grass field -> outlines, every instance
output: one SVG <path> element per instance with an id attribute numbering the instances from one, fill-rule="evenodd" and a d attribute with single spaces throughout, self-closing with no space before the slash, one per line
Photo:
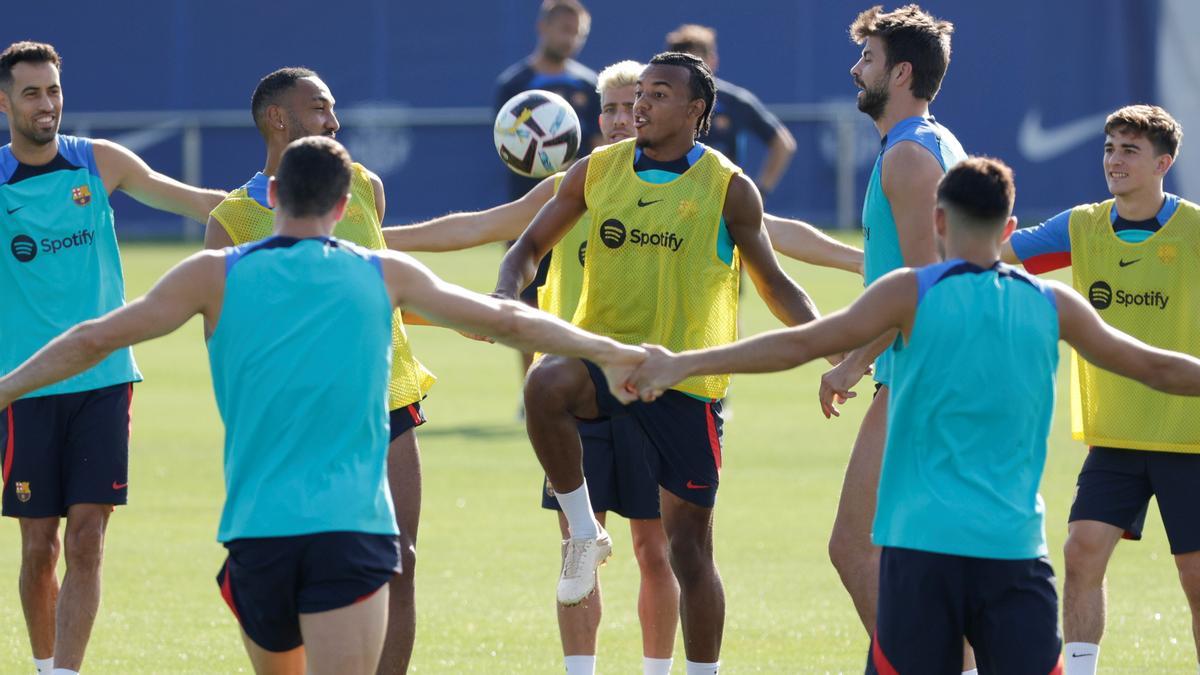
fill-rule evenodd
<path id="1" fill-rule="evenodd" d="M 522 427 L 514 418 L 518 399 L 517 357 L 504 347 L 471 342 L 440 328 L 410 329 L 419 357 L 441 378 L 424 405 L 431 423 L 419 430 L 424 466 L 424 499 L 417 574 L 419 625 L 413 673 L 554 673 L 562 670 L 553 605 L 559 548 L 555 519 L 538 507 L 541 476 Z M 784 374 L 735 379 L 732 421 L 726 426 L 725 465 L 717 515 L 717 554 L 729 596 L 722 672 L 808 673 L 861 672 L 868 642 L 825 554 L 845 462 L 870 390 L 864 382 L 840 419 L 827 421 L 819 414 L 815 394 L 820 364 Z M 214 406 L 200 325 L 195 321 L 173 335 L 135 349 L 146 382 L 135 391 L 130 504 L 115 514 L 108 539 L 104 597 L 84 669 L 89 673 L 249 672 L 234 621 L 212 582 L 224 553 L 214 539 L 222 497 L 221 428 Z M 1151 511 L 1144 542 L 1119 545 L 1110 573 L 1109 627 L 1101 662 L 1106 672 L 1196 672 L 1188 612 L 1156 509 Z M 640 673 L 640 636 L 634 604 L 637 574 L 626 527 L 612 520 L 616 554 L 603 573 L 605 607 L 598 672 Z M 1066 514 L 1083 451 L 1068 435 L 1066 414 L 1056 415 L 1044 485 L 1052 556 L 1060 573 Z M 0 568 L 6 576 L 0 608 L 0 673 L 33 672 L 16 587 L 20 543 L 15 522 L 0 528 Z M 142 294 L 156 277 L 192 250 L 182 245 L 128 245 L 124 249 L 129 298 Z M 423 258 L 446 278 L 477 290 L 491 290 L 501 251 L 492 249 Z M 825 312 L 848 303 L 859 290 L 859 281 L 846 273 L 787 265 Z M 744 331 L 758 332 L 776 325 L 751 290 L 745 300 Z M 1065 357 L 1058 399 L 1066 405 Z M 682 672 L 682 648 L 677 640 L 675 672 Z"/>

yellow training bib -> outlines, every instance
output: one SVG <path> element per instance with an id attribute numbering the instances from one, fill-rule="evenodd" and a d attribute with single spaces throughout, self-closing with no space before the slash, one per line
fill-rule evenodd
<path id="1" fill-rule="evenodd" d="M 550 262 L 545 282 L 538 290 L 538 308 L 567 321 L 571 321 L 577 308 L 583 283 L 585 255 L 591 221 L 590 214 L 586 212 L 552 249 Z M 554 176 L 554 192 L 556 195 L 564 174 L 560 173 Z"/>
<path id="2" fill-rule="evenodd" d="M 336 224 L 333 235 L 372 250 L 381 250 L 386 248 L 376 207 L 373 187 L 367 172 L 362 165 L 354 163 L 351 184 L 351 198 L 343 218 Z M 422 400 L 436 380 L 435 376 L 415 358 L 406 334 L 400 311 L 396 309 L 392 323 L 393 360 L 389 389 L 389 408 L 394 410 Z M 239 245 L 263 239 L 272 235 L 274 228 L 274 212 L 255 198 L 245 186 L 231 192 L 210 214 L 222 225 L 235 244 Z M 347 345 L 348 350 L 356 345 Z"/>
<path id="3" fill-rule="evenodd" d="M 634 172 L 635 140 L 630 139 L 593 151 L 589 158 L 585 183 L 585 200 L 592 222 L 587 241 L 581 298 L 573 321 L 577 326 L 627 344 L 656 343 L 677 351 L 721 345 L 736 340 L 739 272 L 739 258 L 722 218 L 729 182 L 740 170 L 721 154 L 710 148 L 684 173 L 662 183 L 649 182 Z M 708 400 L 724 397 L 730 379 L 728 375 L 689 377 L 674 388 Z"/>
<path id="4" fill-rule="evenodd" d="M 1181 199 L 1173 216 L 1155 233 L 1141 243 L 1124 242 L 1112 230 L 1111 217 L 1114 200 L 1077 207 L 1071 211 L 1069 226 L 1074 288 L 1092 303 L 1107 324 L 1158 347 L 1200 356 L 1200 222 L 1200 207 Z M 1077 355 L 1072 361 L 1072 436 L 1091 445 L 1143 450 L 1200 453 L 1200 399 L 1166 394 L 1091 365 Z"/>

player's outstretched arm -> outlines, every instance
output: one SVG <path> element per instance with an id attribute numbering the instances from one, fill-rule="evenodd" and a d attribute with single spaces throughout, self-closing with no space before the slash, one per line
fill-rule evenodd
<path id="1" fill-rule="evenodd" d="M 395 304 L 419 312 L 435 323 L 463 331 L 487 336 L 522 351 L 550 353 L 591 360 L 604 370 L 614 395 L 625 403 L 634 399 L 635 395 L 626 391 L 624 385 L 645 354 L 641 348 L 624 345 L 608 338 L 594 335 L 546 313 L 529 307 L 520 302 L 485 296 L 443 281 L 415 259 L 400 253 L 384 252 L 379 255 L 383 261 L 384 276 Z"/>
<path id="2" fill-rule="evenodd" d="M 93 144 L 97 165 L 107 190 L 110 194 L 116 190 L 124 191 L 138 201 L 150 207 L 184 216 L 202 223 L 206 223 L 209 213 L 227 196 L 224 191 L 196 188 L 154 171 L 138 155 L 118 144 L 109 141 L 96 139 Z"/>
<path id="3" fill-rule="evenodd" d="M 742 174 L 737 174 L 730 181 L 723 214 L 730 234 L 738 248 L 752 282 L 774 316 L 786 325 L 791 326 L 805 323 L 814 319 L 819 315 L 815 305 L 805 291 L 784 272 L 771 247 L 771 241 L 764 226 L 761 196 L 752 182 Z"/>
<path id="4" fill-rule="evenodd" d="M 175 266 L 144 296 L 101 317 L 78 324 L 50 342 L 12 372 L 0 379 L 0 408 L 6 407 L 10 402 L 29 392 L 73 376 L 97 364 L 115 350 L 167 334 L 175 330 L 196 314 L 204 314 L 210 325 L 219 309 L 223 287 L 224 258 L 214 252 L 199 252 Z"/>
<path id="5" fill-rule="evenodd" d="M 558 191 L 539 211 L 502 260 L 494 293 L 500 297 L 512 299 L 533 280 L 538 265 L 547 252 L 570 230 L 586 210 L 584 188 L 589 160 L 584 158 L 573 165 L 562 179 Z"/>
<path id="6" fill-rule="evenodd" d="M 1200 360 L 1190 355 L 1153 347 L 1107 324 L 1084 298 L 1067 285 L 1053 281 L 1049 281 L 1056 295 L 1059 318 L 1060 337 L 1074 348 L 1088 361 L 1106 370 L 1141 382 L 1150 387 L 1167 393 L 1200 397 Z"/>
<path id="7" fill-rule="evenodd" d="M 825 234 L 815 227 L 803 221 L 779 217 L 768 213 L 763 215 L 763 222 L 769 235 L 772 246 L 779 253 L 800 261 L 815 265 L 843 270 L 861 275 L 863 271 L 863 250 L 843 243 Z"/>
<path id="8" fill-rule="evenodd" d="M 771 331 L 722 346 L 673 354 L 665 349 L 649 346 L 647 359 L 634 375 L 632 382 L 643 400 L 652 400 L 686 377 L 707 374 L 758 373 L 787 370 L 817 358 L 841 353 L 864 344 L 881 334 L 897 331 L 909 332 L 917 300 L 917 282 L 913 270 L 901 269 L 884 276 L 848 307 L 804 325 Z"/>
<path id="9" fill-rule="evenodd" d="M 389 249 L 404 251 L 451 251 L 471 248 L 488 243 L 515 240 L 522 234 L 538 212 L 554 196 L 554 177 L 547 177 L 529 192 L 517 200 L 482 211 L 449 214 L 430 220 L 408 225 L 387 227 L 382 230 Z"/>

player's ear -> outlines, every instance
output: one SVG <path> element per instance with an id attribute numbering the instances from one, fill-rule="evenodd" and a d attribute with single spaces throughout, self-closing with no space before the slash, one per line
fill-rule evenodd
<path id="1" fill-rule="evenodd" d="M 277 183 L 276 178 L 273 176 L 269 178 L 267 189 L 267 201 L 270 208 L 275 209 L 277 204 Z"/>
<path id="2" fill-rule="evenodd" d="M 1016 216 L 1010 215 L 1004 227 L 1000 241 L 1002 244 L 1010 239 L 1018 224 L 1018 220 Z"/>
<path id="3" fill-rule="evenodd" d="M 1170 154 L 1164 153 L 1158 157 L 1156 161 L 1155 174 L 1159 176 L 1164 176 L 1169 170 L 1172 167 L 1175 160 Z"/>
<path id="4" fill-rule="evenodd" d="M 270 129 L 275 130 L 284 128 L 283 110 L 280 106 L 272 104 L 267 107 L 265 112 L 267 121 L 266 126 Z"/>
<path id="5" fill-rule="evenodd" d="M 945 211 L 940 205 L 935 207 L 934 211 L 935 231 L 938 237 L 945 238 L 946 234 L 947 220 Z"/>
<path id="6" fill-rule="evenodd" d="M 351 196 L 350 193 L 347 193 L 342 196 L 334 206 L 332 210 L 333 218 L 335 222 L 339 221 L 343 218 Z"/>
<path id="7" fill-rule="evenodd" d="M 904 61 L 896 64 L 892 67 L 891 77 L 896 85 L 903 85 L 911 83 L 912 71 L 912 63 Z"/>
<path id="8" fill-rule="evenodd" d="M 3 87 L 0 87 L 0 112 L 2 112 L 6 115 L 10 114 L 10 102 L 8 90 Z"/>

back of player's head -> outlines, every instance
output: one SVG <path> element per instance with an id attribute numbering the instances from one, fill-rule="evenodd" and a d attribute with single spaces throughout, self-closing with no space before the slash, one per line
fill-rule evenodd
<path id="1" fill-rule="evenodd" d="M 314 136 L 299 139 L 289 144 L 283 154 L 275 177 L 277 209 L 292 217 L 314 217 L 326 214 L 349 192 L 352 168 L 349 154 L 339 142 L 327 137 Z"/>
<path id="2" fill-rule="evenodd" d="M 1163 108 L 1154 105 L 1138 104 L 1121 108 L 1108 116 L 1104 129 L 1105 135 L 1111 135 L 1114 131 L 1146 138 L 1153 146 L 1157 154 L 1168 154 L 1176 158 L 1183 136 L 1182 126 Z"/>
<path id="3" fill-rule="evenodd" d="M 671 52 L 684 52 L 706 60 L 716 53 L 716 32 L 713 28 L 696 24 L 683 24 L 666 36 L 666 49 Z"/>
<path id="4" fill-rule="evenodd" d="M 317 77 L 317 73 L 310 69 L 302 67 L 285 67 L 277 70 L 263 77 L 255 88 L 251 102 L 251 111 L 256 127 L 265 134 L 266 111 L 269 106 L 278 104 L 281 97 L 295 85 L 298 80 L 310 77 Z"/>
<path id="5" fill-rule="evenodd" d="M 604 91 L 617 88 L 636 85 L 641 73 L 645 66 L 633 60 L 625 60 L 613 64 L 603 69 L 597 76 L 597 93 L 603 94 Z"/>
<path id="6" fill-rule="evenodd" d="M 1003 228 L 1011 214 L 1015 199 L 1015 186 L 1012 170 L 1001 160 L 988 157 L 969 157 L 948 170 L 939 183 L 937 190 L 937 204 L 947 211 L 952 223 L 979 228 Z"/>
<path id="7" fill-rule="evenodd" d="M 850 34 L 855 43 L 863 43 L 870 37 L 877 37 L 883 42 L 886 52 L 886 67 L 890 69 L 900 62 L 911 63 L 912 73 L 911 93 L 917 98 L 932 101 L 938 92 L 950 61 L 953 24 L 946 20 L 938 19 L 913 3 L 885 13 L 882 6 L 876 6 L 861 12 L 850 26 Z"/>
<path id="8" fill-rule="evenodd" d="M 539 13 L 538 21 L 543 23 L 551 20 L 562 14 L 574 15 L 578 19 L 580 33 L 585 35 L 589 32 L 591 16 L 585 6 L 577 0 L 543 0 Z"/>
<path id="9" fill-rule="evenodd" d="M 61 71 L 61 59 L 53 46 L 49 44 L 30 41 L 22 41 L 11 44 L 0 53 L 0 87 L 6 90 L 10 88 L 13 82 L 12 69 L 19 63 L 25 62 L 37 64 L 42 63 L 48 63 L 52 64 Z"/>
<path id="10" fill-rule="evenodd" d="M 703 135 L 709 131 L 712 112 L 715 104 L 716 92 L 716 85 L 712 72 L 704 61 L 693 55 L 681 52 L 665 52 L 656 55 L 651 59 L 648 65 L 667 65 L 683 67 L 689 69 L 689 88 L 691 100 L 702 99 L 705 103 L 705 109 L 696 124 L 696 135 Z"/>

